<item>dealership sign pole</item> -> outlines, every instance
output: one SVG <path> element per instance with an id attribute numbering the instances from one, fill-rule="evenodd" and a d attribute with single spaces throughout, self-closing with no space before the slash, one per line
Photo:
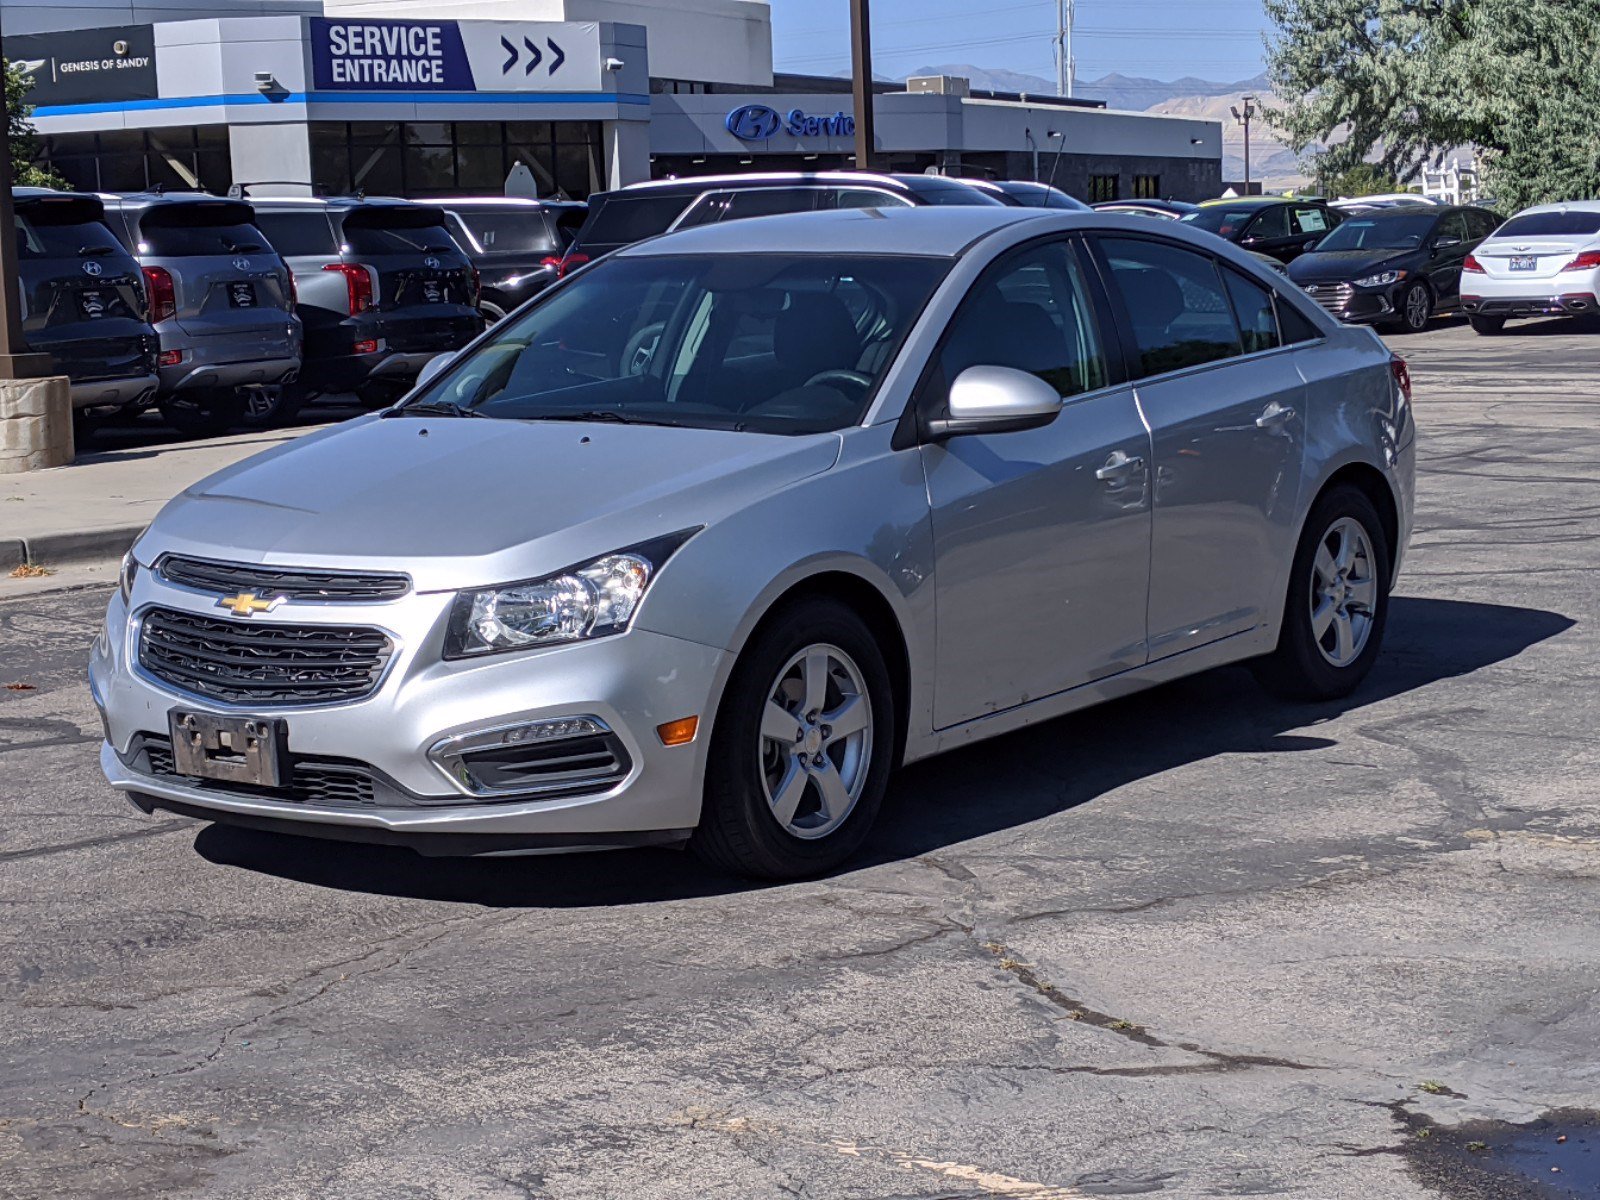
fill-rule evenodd
<path id="1" fill-rule="evenodd" d="M 48 356 L 29 352 L 23 336 L 19 284 L 16 223 L 12 189 L 14 174 L 10 143 L 10 113 L 4 90 L 0 87 L 0 125 L 5 136 L 0 136 L 0 379 L 24 379 L 49 374 L 50 360 Z M 4 45 L 0 43 L 0 61 L 9 71 L 9 63 L 4 59 Z"/>
<path id="2" fill-rule="evenodd" d="M 868 0 L 851 0 L 853 92 L 856 158 L 856 169 L 865 171 L 872 169 L 875 140 L 873 105 L 873 83 L 870 38 L 870 20 Z"/>

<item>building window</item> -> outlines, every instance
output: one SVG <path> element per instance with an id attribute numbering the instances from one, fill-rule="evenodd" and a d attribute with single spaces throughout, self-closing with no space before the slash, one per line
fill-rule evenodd
<path id="1" fill-rule="evenodd" d="M 1145 175 L 1133 176 L 1133 197 L 1140 199 L 1160 199 L 1160 175 Z"/>
<path id="2" fill-rule="evenodd" d="M 1089 180 L 1089 198 L 1091 203 L 1116 200 L 1120 198 L 1119 175 L 1112 175 L 1090 175 Z"/>
<path id="3" fill-rule="evenodd" d="M 227 128 L 218 124 L 176 128 L 126 130 L 50 135 L 40 138 L 39 164 L 56 172 L 79 190 L 137 192 L 160 186 L 167 190 L 202 189 L 222 194 L 233 182 Z"/>
<path id="4" fill-rule="evenodd" d="M 600 166 L 601 128 L 599 122 L 314 122 L 310 124 L 312 183 L 330 194 L 366 193 L 421 198 L 469 194 L 501 194 L 507 174 L 517 162 L 526 164 L 534 174 L 540 196 L 582 199 L 606 186 Z"/>

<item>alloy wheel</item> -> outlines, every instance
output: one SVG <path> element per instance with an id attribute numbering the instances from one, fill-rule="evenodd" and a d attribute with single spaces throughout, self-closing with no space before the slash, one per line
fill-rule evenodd
<path id="1" fill-rule="evenodd" d="M 830 644 L 811 644 L 792 657 L 778 674 L 763 710 L 760 726 L 760 760 L 764 795 L 776 823 L 793 836 L 807 840 L 825 837 L 843 824 L 866 788 L 871 764 L 874 721 L 868 688 L 860 668 L 846 652 Z"/>
<path id="2" fill-rule="evenodd" d="M 1358 659 L 1365 648 L 1373 626 L 1378 598 L 1377 572 L 1372 540 L 1360 522 L 1348 516 L 1335 521 L 1320 541 L 1313 560 L 1310 596 L 1311 633 L 1325 661 L 1336 667 L 1347 667 Z"/>
<path id="3" fill-rule="evenodd" d="M 1406 294 L 1406 321 L 1412 330 L 1420 331 L 1426 327 L 1431 311 L 1431 297 L 1426 288 L 1420 285 L 1413 285 Z"/>

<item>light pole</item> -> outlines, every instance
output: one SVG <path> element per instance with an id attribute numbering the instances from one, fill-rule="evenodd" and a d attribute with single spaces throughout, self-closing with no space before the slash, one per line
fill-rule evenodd
<path id="1" fill-rule="evenodd" d="M 1250 127 L 1253 119 L 1259 111 L 1254 102 L 1258 98 L 1253 95 L 1242 96 L 1243 110 L 1236 106 L 1231 108 L 1232 115 L 1236 121 L 1243 126 L 1244 136 L 1244 194 L 1248 196 L 1251 192 Z"/>
<path id="2" fill-rule="evenodd" d="M 51 362 L 50 356 L 29 352 L 23 336 L 19 289 L 16 228 L 12 190 L 13 170 L 10 149 L 10 116 L 3 86 L 0 86 L 0 379 L 27 379 L 50 374 Z M 9 67 L 0 42 L 0 66 Z"/>
<path id="3" fill-rule="evenodd" d="M 851 0 L 851 29 L 854 119 L 855 123 L 856 169 L 863 171 L 872 170 L 875 141 L 869 0 Z"/>
<path id="4" fill-rule="evenodd" d="M 1076 0 L 1057 0 L 1058 26 L 1055 42 L 1057 69 L 1058 96 L 1070 98 L 1073 94 L 1075 67 L 1071 52 Z"/>

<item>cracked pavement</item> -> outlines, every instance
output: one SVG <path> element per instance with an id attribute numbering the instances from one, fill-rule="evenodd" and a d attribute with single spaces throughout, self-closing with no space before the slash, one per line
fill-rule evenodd
<path id="1" fill-rule="evenodd" d="M 1488 340 L 1457 324 L 1393 342 L 1412 362 L 1422 434 L 1418 526 L 1378 668 L 1350 702 L 1302 708 L 1271 701 L 1241 669 L 1223 670 L 919 764 L 900 775 L 867 856 L 834 878 L 778 888 L 728 882 L 671 851 L 459 862 L 142 816 L 102 784 L 83 665 L 106 595 L 96 587 L 0 602 L 0 686 L 0 736 L 0 1197 L 817 1197 L 1295 1196 L 1321 1200 L 1554 1195 L 1418 1152 L 1417 1127 L 1600 1107 L 1600 796 L 1600 637 L 1600 335 L 1551 322 Z"/>

